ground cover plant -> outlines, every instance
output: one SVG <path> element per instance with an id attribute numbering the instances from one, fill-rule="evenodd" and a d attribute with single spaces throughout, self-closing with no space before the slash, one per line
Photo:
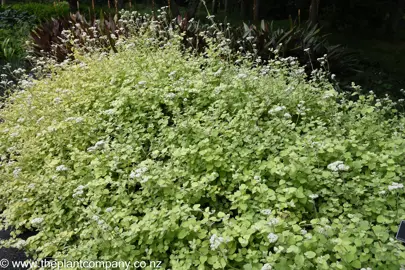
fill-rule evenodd
<path id="1" fill-rule="evenodd" d="M 27 249 L 36 258 L 104 260 L 160 260 L 164 269 L 399 269 L 405 262 L 405 247 L 394 239 L 399 221 L 405 218 L 402 176 L 404 168 L 405 121 L 388 98 L 378 100 L 373 93 L 358 96 L 356 101 L 335 91 L 323 72 L 314 71 L 310 80 L 295 58 L 277 58 L 262 66 L 256 64 L 261 60 L 236 55 L 229 49 L 226 38 L 220 35 L 206 37 L 207 49 L 201 56 L 182 49 L 182 38 L 170 26 L 157 32 L 151 20 L 116 42 L 116 53 L 96 50 L 82 54 L 86 50 L 76 46 L 74 62 L 51 65 L 42 79 L 26 80 L 19 85 L 22 89 L 11 95 L 1 109 L 0 140 L 0 208 L 2 221 L 21 232 L 27 229 L 39 231 L 37 235 L 13 244 Z"/>

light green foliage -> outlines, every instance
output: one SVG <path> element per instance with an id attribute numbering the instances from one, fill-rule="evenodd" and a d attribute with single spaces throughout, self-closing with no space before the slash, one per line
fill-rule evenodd
<path id="1" fill-rule="evenodd" d="M 349 269 L 357 268 L 396 269 L 405 262 L 404 247 L 393 239 L 399 221 L 405 218 L 403 188 L 393 182 L 401 183 L 405 148 L 404 119 L 396 116 L 389 100 L 375 101 L 373 95 L 359 97 L 356 102 L 336 93 L 323 78 L 305 81 L 303 71 L 290 60 L 279 59 L 262 68 L 249 68 L 250 64 L 243 61 L 237 66 L 224 62 L 212 48 L 204 58 L 180 52 L 177 38 L 169 39 L 164 48 L 157 45 L 146 35 L 122 43 L 117 54 L 76 57 L 83 63 L 54 69 L 58 72 L 11 96 L 0 116 L 5 121 L 0 125 L 1 155 L 0 180 L 0 210 L 7 223 L 18 229 L 37 229 L 39 234 L 28 239 L 27 248 L 41 258 L 52 257 L 56 259 L 162 260 L 164 269 Z"/>

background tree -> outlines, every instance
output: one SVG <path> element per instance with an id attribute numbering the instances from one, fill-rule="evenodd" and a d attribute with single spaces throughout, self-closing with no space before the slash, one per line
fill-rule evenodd
<path id="1" fill-rule="evenodd" d="M 76 13 L 78 10 L 77 0 L 68 0 L 70 13 Z"/>
<path id="2" fill-rule="evenodd" d="M 309 15 L 309 19 L 312 24 L 318 24 L 319 20 L 319 12 L 320 0 L 311 0 L 310 10 Z"/>

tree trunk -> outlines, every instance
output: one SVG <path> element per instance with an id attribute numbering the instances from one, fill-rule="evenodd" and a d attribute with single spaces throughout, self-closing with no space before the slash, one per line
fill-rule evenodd
<path id="1" fill-rule="evenodd" d="M 319 8 L 320 0 L 311 0 L 310 10 L 309 15 L 309 19 L 312 24 L 318 24 L 319 20 Z"/>
<path id="2" fill-rule="evenodd" d="M 212 5 L 211 12 L 212 14 L 216 14 L 218 10 L 218 4 L 217 0 L 212 0 Z"/>
<path id="3" fill-rule="evenodd" d="M 245 5 L 245 0 L 241 0 L 240 3 L 241 3 L 240 12 L 240 16 L 243 18 L 245 18 L 246 14 Z"/>
<path id="4" fill-rule="evenodd" d="M 200 1 L 201 0 L 194 0 L 192 1 L 190 2 L 192 3 L 189 3 L 186 14 L 186 16 L 185 16 L 187 20 L 193 18 L 194 18 L 198 8 Z"/>
<path id="5" fill-rule="evenodd" d="M 405 0 L 397 0 L 397 3 L 396 3 L 394 8 L 390 15 L 389 22 L 388 20 L 388 25 L 387 34 L 391 35 L 395 35 L 398 31 L 398 28 L 402 17 L 404 13 L 405 5 Z"/>
<path id="6" fill-rule="evenodd" d="M 118 6 L 118 10 L 122 10 L 124 7 L 124 0 L 118 0 L 118 4 L 117 2 Z"/>
<path id="7" fill-rule="evenodd" d="M 259 20 L 260 18 L 259 19 L 260 13 L 260 0 L 254 0 L 254 20 Z"/>
<path id="8" fill-rule="evenodd" d="M 228 14 L 229 10 L 227 9 L 229 8 L 228 5 L 228 0 L 224 0 L 224 10 L 225 14 Z"/>
<path id="9" fill-rule="evenodd" d="M 175 0 L 170 0 L 170 13 L 171 11 L 172 18 L 176 18 L 180 15 L 179 8 Z"/>
<path id="10" fill-rule="evenodd" d="M 74 13 L 73 14 L 77 12 L 78 8 L 77 4 L 77 0 L 69 0 L 69 7 L 70 13 Z"/>
<path id="11" fill-rule="evenodd" d="M 1 0 L 1 5 L 2 7 L 6 5 L 6 0 Z"/>

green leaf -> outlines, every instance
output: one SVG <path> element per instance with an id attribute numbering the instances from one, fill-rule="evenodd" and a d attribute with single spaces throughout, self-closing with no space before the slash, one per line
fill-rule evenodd
<path id="1" fill-rule="evenodd" d="M 312 251 L 308 251 L 304 253 L 305 256 L 310 259 L 314 258 L 316 255 L 316 253 Z"/>

